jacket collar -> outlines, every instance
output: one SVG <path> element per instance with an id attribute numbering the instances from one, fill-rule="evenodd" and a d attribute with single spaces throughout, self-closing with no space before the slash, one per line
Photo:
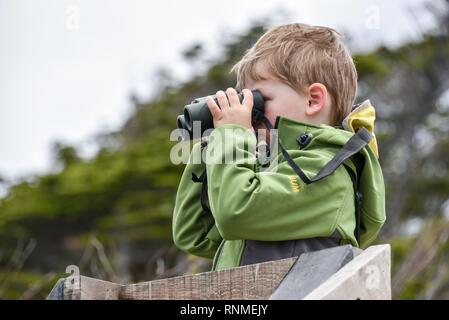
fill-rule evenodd
<path id="1" fill-rule="evenodd" d="M 354 134 L 351 132 L 324 124 L 320 125 L 316 125 L 308 123 L 301 122 L 285 117 L 277 116 L 274 128 L 277 129 L 278 136 L 282 143 L 286 149 L 298 149 L 299 147 L 298 138 L 302 135 L 306 134 L 311 136 L 311 141 L 318 142 L 324 147 L 333 145 L 340 146 L 344 145 L 349 138 Z"/>
<path id="2" fill-rule="evenodd" d="M 318 142 L 323 146 L 343 146 L 347 141 L 359 128 L 364 127 L 373 135 L 373 139 L 369 142 L 369 147 L 378 159 L 379 157 L 377 142 L 374 132 L 375 110 L 369 100 L 366 100 L 361 103 L 354 106 L 352 112 L 343 120 L 341 128 L 323 124 L 317 125 L 301 122 L 285 117 L 277 116 L 274 128 L 278 130 L 278 135 L 286 149 L 298 149 L 299 147 L 297 140 L 302 134 L 311 134 L 313 142 Z"/>

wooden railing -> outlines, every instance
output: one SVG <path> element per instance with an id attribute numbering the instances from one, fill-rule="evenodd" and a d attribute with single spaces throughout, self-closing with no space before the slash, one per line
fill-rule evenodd
<path id="1" fill-rule="evenodd" d="M 390 245 L 373 246 L 363 251 L 347 245 L 303 254 L 301 256 L 218 271 L 176 277 L 133 284 L 122 285 L 74 274 L 58 280 L 47 299 L 70 300 L 113 299 L 125 300 L 134 299 L 149 300 L 172 299 L 199 299 L 203 300 L 214 299 L 330 299 L 391 299 L 390 252 Z"/>

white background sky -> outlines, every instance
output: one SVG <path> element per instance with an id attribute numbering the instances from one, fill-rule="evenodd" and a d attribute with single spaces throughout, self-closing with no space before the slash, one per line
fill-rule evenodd
<path id="1" fill-rule="evenodd" d="M 368 50 L 382 43 L 391 46 L 418 37 L 420 28 L 426 28 L 432 23 L 420 10 L 412 15 L 409 8 L 420 8 L 423 0 L 369 1 L 352 0 L 340 1 L 297 1 L 278 0 L 248 1 L 234 0 L 208 1 L 192 0 L 188 1 L 88 0 L 0 0 L 0 176 L 15 179 L 34 173 L 43 173 L 51 168 L 50 146 L 53 141 L 64 141 L 78 146 L 89 145 L 89 137 L 98 132 L 118 128 L 130 112 L 129 94 L 132 90 L 142 97 L 149 97 L 152 87 L 151 76 L 159 66 L 169 66 L 178 77 L 187 77 L 190 69 L 182 61 L 180 52 L 195 40 L 205 43 L 209 55 L 217 54 L 222 36 L 237 33 L 250 25 L 253 19 L 267 16 L 282 8 L 290 17 L 278 23 L 299 22 L 330 26 L 350 34 L 357 50 Z"/>

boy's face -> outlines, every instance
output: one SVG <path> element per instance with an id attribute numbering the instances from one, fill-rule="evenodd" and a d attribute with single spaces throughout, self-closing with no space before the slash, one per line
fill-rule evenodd
<path id="1" fill-rule="evenodd" d="M 257 66 L 258 75 L 264 79 L 258 80 L 246 79 L 245 88 L 252 90 L 259 89 L 265 99 L 265 116 L 274 127 L 277 116 L 287 117 L 293 120 L 301 122 L 317 124 L 329 124 L 330 114 L 330 108 L 329 104 L 330 100 L 325 86 L 319 83 L 312 84 L 307 90 L 307 94 L 303 94 L 295 90 L 287 84 L 272 76 L 267 72 L 263 63 L 259 63 Z"/>
<path id="2" fill-rule="evenodd" d="M 307 118 L 305 113 L 308 106 L 308 100 L 306 96 L 299 93 L 286 84 L 274 78 L 264 77 L 265 80 L 254 81 L 248 80 L 246 84 L 246 88 L 252 90 L 259 89 L 265 100 L 265 116 L 270 122 L 274 126 L 277 116 L 287 117 L 297 121 L 306 122 Z"/>

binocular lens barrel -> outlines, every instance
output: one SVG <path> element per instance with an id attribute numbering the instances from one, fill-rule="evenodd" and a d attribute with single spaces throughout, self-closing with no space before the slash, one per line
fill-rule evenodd
<path id="1" fill-rule="evenodd" d="M 185 119 L 184 115 L 179 115 L 177 118 L 177 122 L 178 128 L 183 129 L 185 129 L 184 125 L 185 121 Z"/>
<path id="2" fill-rule="evenodd" d="M 213 128 L 213 118 L 207 105 L 207 97 L 201 97 L 194 100 L 189 104 L 184 107 L 183 115 L 179 115 L 177 118 L 177 122 L 178 128 L 186 130 L 187 132 L 184 131 L 183 138 L 195 139 L 201 137 L 206 130 Z M 264 98 L 259 90 L 252 90 L 254 102 L 252 116 L 253 122 L 256 122 L 264 112 Z M 238 96 L 241 103 L 243 100 L 243 93 L 239 93 Z M 197 125 L 198 129 L 194 131 L 194 122 L 196 122 L 199 121 Z M 214 101 L 219 105 L 215 95 L 213 97 Z"/>

